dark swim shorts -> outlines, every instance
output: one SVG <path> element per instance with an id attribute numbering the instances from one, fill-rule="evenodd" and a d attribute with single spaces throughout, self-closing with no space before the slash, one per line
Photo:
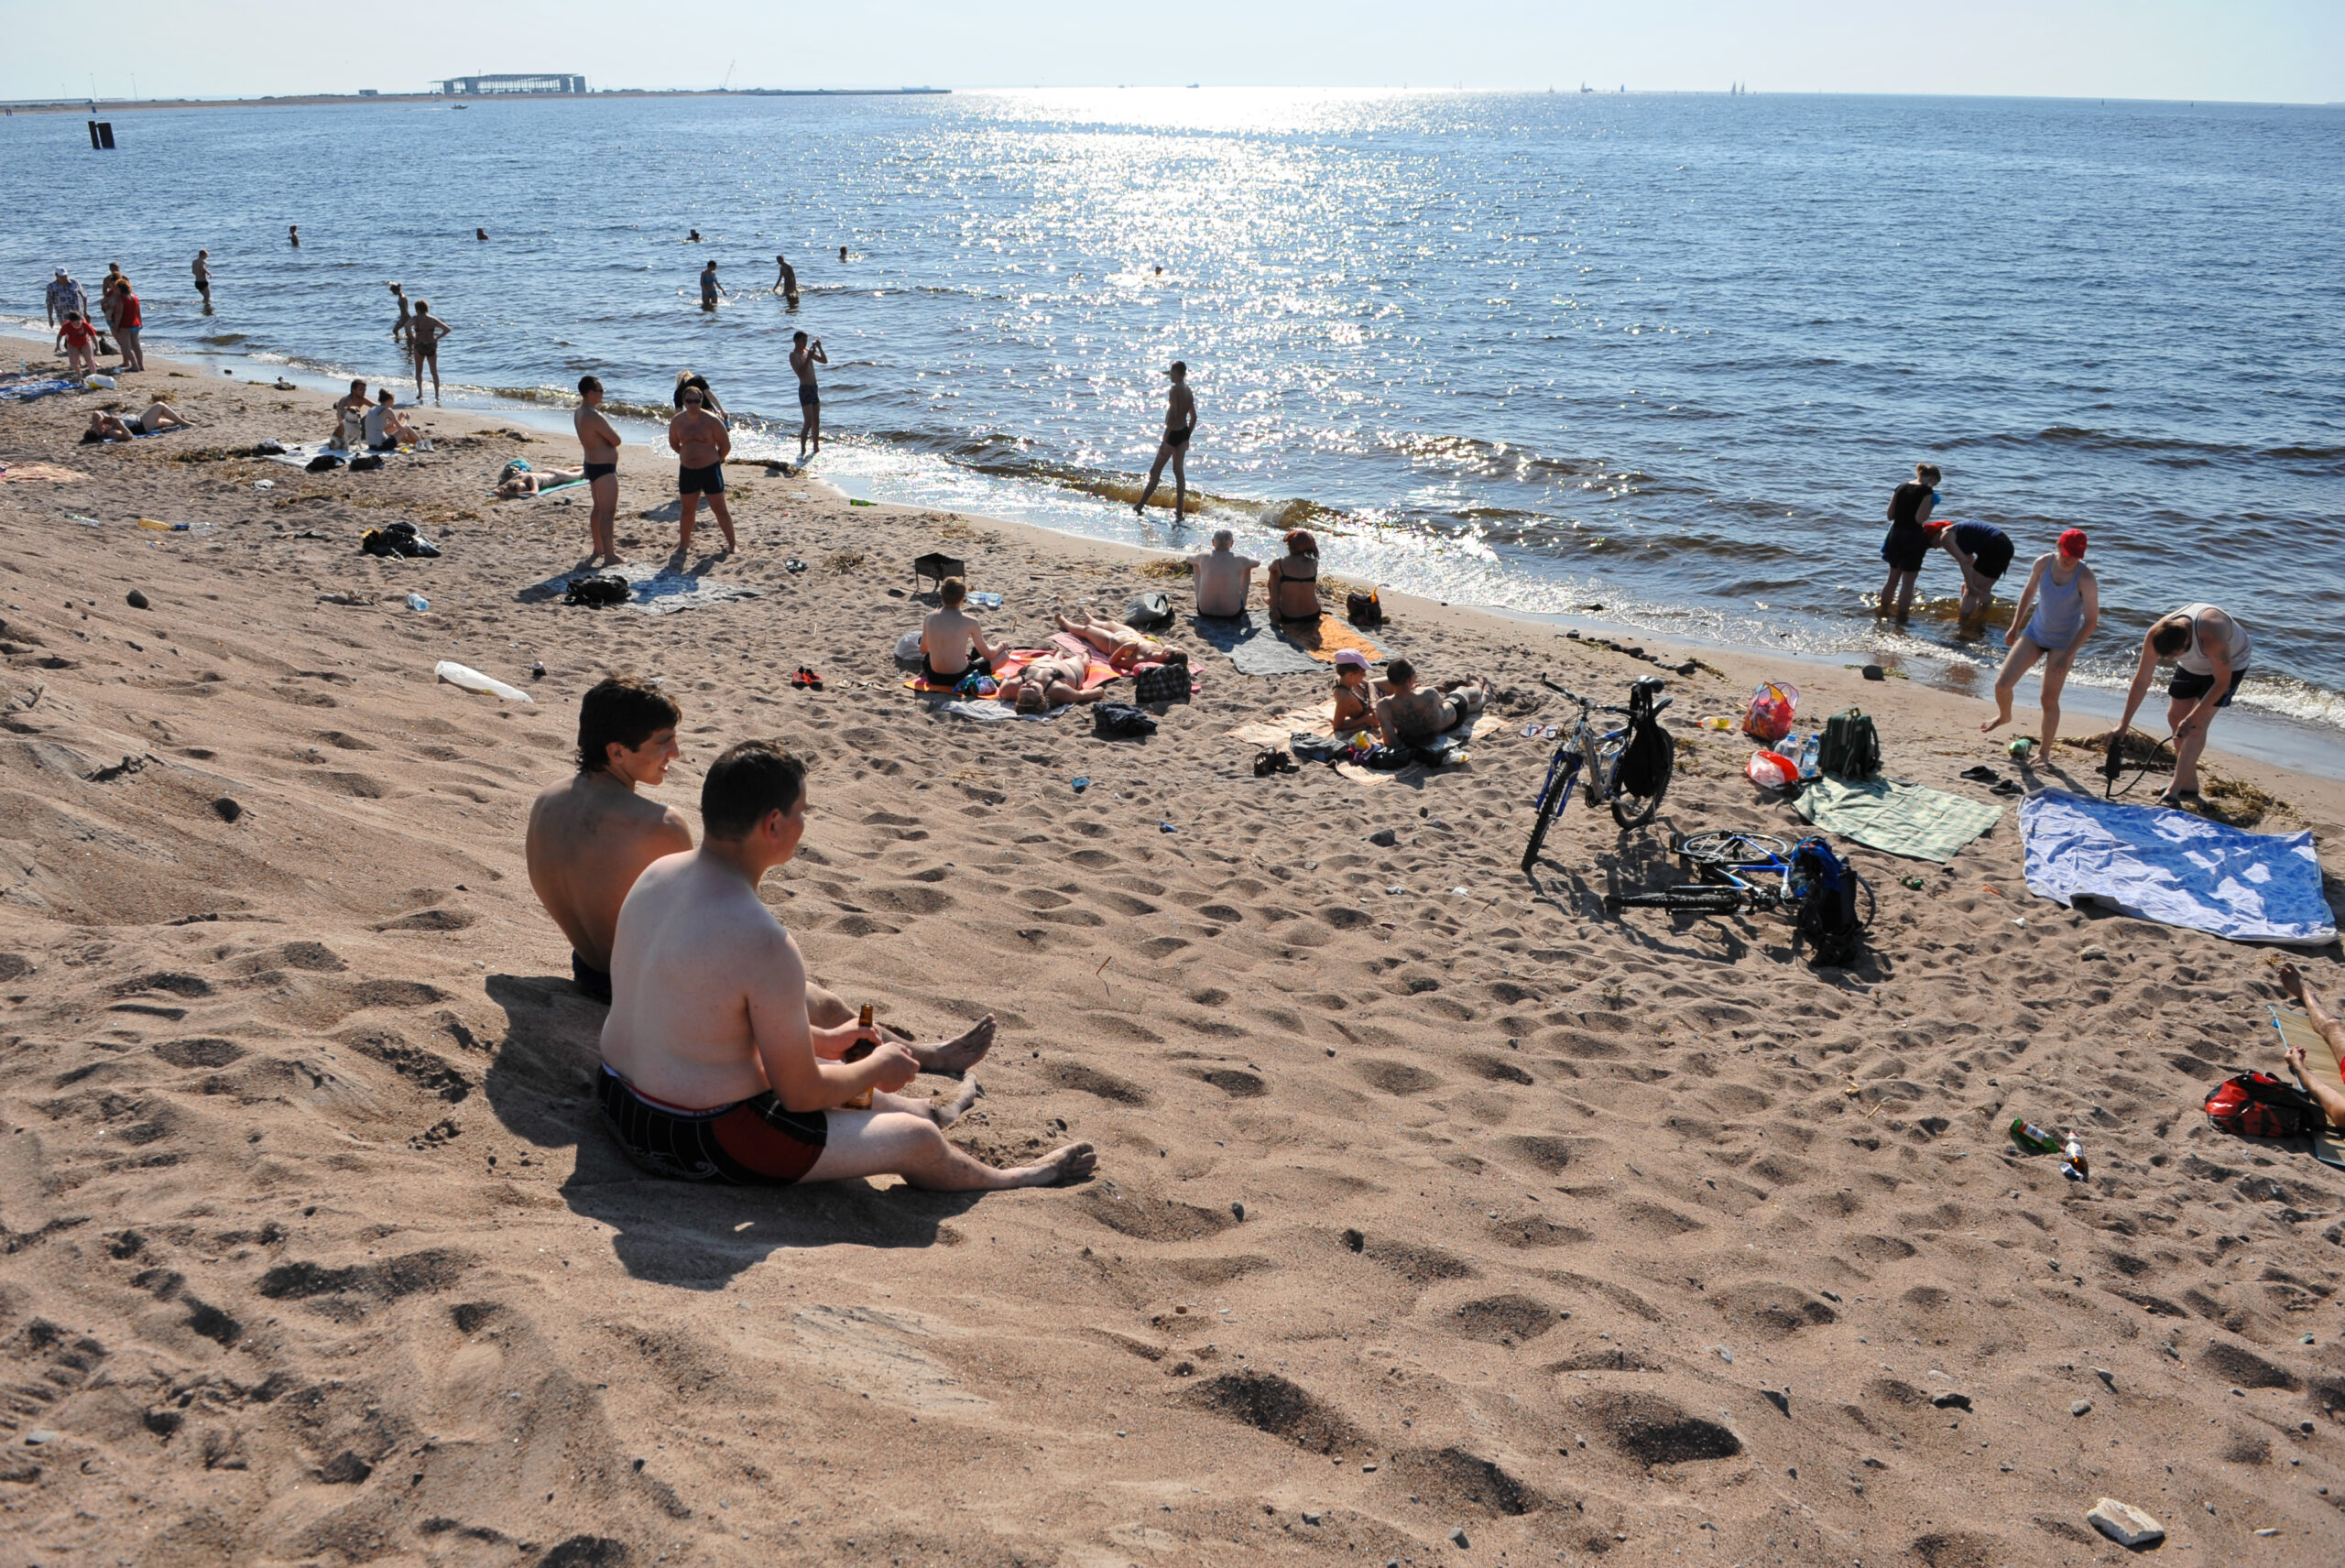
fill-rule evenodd
<path id="1" fill-rule="evenodd" d="M 588 998 L 606 1006 L 611 1004 L 613 996 L 611 977 L 607 972 L 590 965 L 573 951 L 572 964 L 574 982 L 579 992 Z"/>
<path id="2" fill-rule="evenodd" d="M 1179 430 L 1167 430 L 1162 439 L 1164 445 L 1176 449 L 1186 447 L 1193 432 L 1187 429 Z"/>
<path id="3" fill-rule="evenodd" d="M 2013 558 L 2013 545 L 2008 536 L 1998 532 L 1973 557 L 1974 569 L 1981 578 L 1991 583 L 1997 582 L 2008 572 Z"/>
<path id="4" fill-rule="evenodd" d="M 2214 688 L 2214 678 L 2211 673 L 2202 674 L 2178 670 L 2168 688 L 2169 698 L 2178 702 L 2194 702 L 2203 698 Z M 2245 666 L 2232 671 L 2227 689 L 2216 704 L 2219 709 L 2229 706 L 2248 672 Z"/>
<path id="5" fill-rule="evenodd" d="M 636 1161 L 657 1173 L 676 1179 L 750 1186 L 780 1186 L 797 1183 L 815 1165 L 827 1143 L 826 1113 L 791 1113 L 781 1107 L 770 1091 L 728 1105 L 699 1110 L 672 1106 L 642 1094 L 605 1064 L 598 1072 L 598 1099 L 615 1137 Z"/>
<path id="6" fill-rule="evenodd" d="M 589 483 L 616 474 L 617 467 L 616 462 L 605 463 L 589 463 L 584 464 L 584 478 Z"/>
<path id="7" fill-rule="evenodd" d="M 1925 565 L 1930 546 L 1921 524 L 1893 523 L 1881 547 L 1881 559 L 1897 572 L 1918 572 Z"/>
<path id="8" fill-rule="evenodd" d="M 813 408 L 819 406 L 819 388 L 816 384 L 802 382 L 798 388 L 798 398 L 802 408 Z"/>
<path id="9" fill-rule="evenodd" d="M 702 467 L 680 467 L 678 487 L 680 495 L 722 494 L 725 488 L 722 462 Z"/>

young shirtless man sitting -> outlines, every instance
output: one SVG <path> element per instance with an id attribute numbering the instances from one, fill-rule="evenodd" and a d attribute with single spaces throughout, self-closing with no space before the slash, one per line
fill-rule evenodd
<path id="1" fill-rule="evenodd" d="M 923 1190 L 965 1192 L 1045 1185 L 1089 1176 L 1096 1161 L 1089 1143 L 1069 1143 L 1032 1164 L 999 1170 L 975 1160 L 942 1136 L 977 1094 L 973 1082 L 951 1101 L 932 1105 L 896 1095 L 919 1070 L 911 1051 L 870 1031 L 853 1031 L 875 1048 L 859 1062 L 820 1060 L 808 1027 L 804 964 L 794 941 L 757 896 L 761 877 L 793 855 L 805 832 L 808 804 L 804 764 L 772 742 L 750 741 L 731 747 L 710 767 L 702 789 L 703 846 L 657 860 L 639 876 L 620 909 L 613 955 L 613 1006 L 603 1030 L 598 1096 L 615 1136 L 638 1163 L 670 1177 L 750 1185 L 783 1185 L 893 1174 Z M 868 1109 L 849 1106 L 868 1094 Z"/>
<path id="2" fill-rule="evenodd" d="M 611 950 L 622 904 L 638 877 L 654 860 L 693 850 L 690 828 L 681 812 L 636 793 L 638 786 L 658 787 L 681 751 L 675 736 L 681 713 L 671 700 L 649 683 L 629 677 L 611 677 L 591 688 L 581 703 L 576 775 L 542 790 L 531 807 L 526 843 L 527 868 L 537 897 L 573 944 L 573 974 L 581 995 L 606 1005 L 612 1000 Z M 949 1075 L 965 1072 L 987 1054 L 997 1029 L 989 1014 L 960 1037 L 933 1045 L 901 1039 L 923 1070 Z M 810 983 L 805 986 L 808 1016 L 821 1054 L 836 1056 L 854 1043 L 856 1013 L 828 989 Z"/>
<path id="3" fill-rule="evenodd" d="M 957 576 L 944 580 L 939 591 L 940 608 L 924 618 L 921 642 L 924 678 L 931 686 L 955 686 L 974 666 L 987 674 L 999 653 L 987 642 L 981 625 L 963 609 L 966 595 L 965 582 Z"/>
<path id="4" fill-rule="evenodd" d="M 1391 694 L 1377 703 L 1377 715 L 1382 734 L 1391 742 L 1421 745 L 1454 729 L 1468 728 L 1485 705 L 1486 691 L 1479 680 L 1472 677 L 1446 683 L 1440 692 L 1417 689 L 1413 666 L 1407 659 L 1394 659 L 1388 664 L 1388 682 Z"/>

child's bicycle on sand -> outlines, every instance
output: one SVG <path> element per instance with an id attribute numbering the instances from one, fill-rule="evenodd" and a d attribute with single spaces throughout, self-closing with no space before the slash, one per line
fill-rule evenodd
<path id="1" fill-rule="evenodd" d="M 1674 699 L 1655 697 L 1665 682 L 1651 676 L 1631 683 L 1628 706 L 1601 705 L 1558 687 L 1553 688 L 1579 707 L 1577 720 L 1566 727 L 1550 763 L 1535 804 L 1534 824 L 1521 866 L 1526 876 L 1533 870 L 1552 822 L 1561 813 L 1584 769 L 1587 803 L 1590 810 L 1609 802 L 1616 822 L 1625 829 L 1648 823 L 1658 810 L 1674 773 L 1674 740 L 1659 725 L 1658 715 Z M 1598 712 L 1626 716 L 1625 725 L 1601 734 L 1593 731 L 1589 714 Z"/>

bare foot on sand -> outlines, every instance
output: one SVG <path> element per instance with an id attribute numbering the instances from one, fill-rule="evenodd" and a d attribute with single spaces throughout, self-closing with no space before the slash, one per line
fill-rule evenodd
<path id="1" fill-rule="evenodd" d="M 1990 733 L 2011 722 L 2012 718 L 2012 706 L 2009 698 L 1999 695 L 1999 713 L 1994 718 L 1981 724 L 1981 734 Z"/>
<path id="2" fill-rule="evenodd" d="M 904 1040 L 922 1072 L 957 1078 L 987 1055 L 998 1029 L 995 1018 L 989 1014 L 955 1039 L 929 1046 L 911 1041 L 907 1036 Z"/>
<path id="3" fill-rule="evenodd" d="M 1087 1142 L 1077 1142 L 1060 1148 L 1032 1165 L 1002 1170 L 999 1173 L 1006 1187 L 1027 1187 L 1046 1186 L 1079 1181 L 1089 1177 L 1096 1167 L 1096 1155 L 1093 1146 Z"/>
<path id="4" fill-rule="evenodd" d="M 950 1100 L 932 1102 L 926 1109 L 940 1128 L 949 1127 L 960 1119 L 983 1094 L 982 1088 L 974 1077 L 965 1079 L 957 1093 Z"/>

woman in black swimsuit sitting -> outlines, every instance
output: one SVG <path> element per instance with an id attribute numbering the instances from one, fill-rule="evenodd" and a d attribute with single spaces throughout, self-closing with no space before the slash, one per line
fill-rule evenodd
<path id="1" fill-rule="evenodd" d="M 1314 537 L 1305 529 L 1294 529 L 1285 536 L 1288 555 L 1268 565 L 1267 573 L 1269 604 L 1273 619 L 1318 621 L 1321 611 L 1317 595 L 1318 551 Z"/>

